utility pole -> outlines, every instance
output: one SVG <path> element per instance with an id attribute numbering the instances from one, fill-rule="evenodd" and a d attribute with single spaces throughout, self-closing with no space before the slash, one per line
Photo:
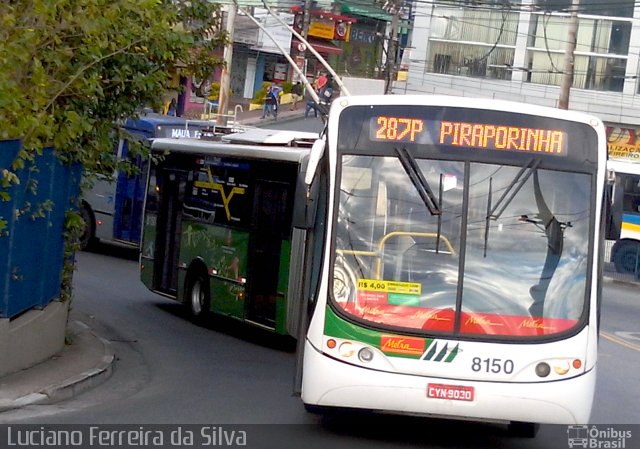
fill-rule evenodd
<path id="1" fill-rule="evenodd" d="M 391 6 L 392 20 L 390 30 L 389 41 L 387 47 L 385 78 L 385 94 L 390 93 L 393 81 L 394 81 L 396 70 L 398 46 L 398 35 L 399 17 L 401 12 L 403 0 L 394 0 Z"/>
<path id="2" fill-rule="evenodd" d="M 218 103 L 218 119 L 216 120 L 217 124 L 226 126 L 227 122 L 227 110 L 229 106 L 230 88 L 230 74 L 233 56 L 234 30 L 235 20 L 237 13 L 237 5 L 235 2 L 229 5 L 227 18 L 226 29 L 229 41 L 225 47 L 223 58 L 225 63 L 221 73 Z"/>
<path id="3" fill-rule="evenodd" d="M 310 26 L 311 16 L 311 11 L 313 0 L 305 0 L 303 14 L 303 20 L 301 34 L 305 41 L 307 40 Z M 307 64 L 306 59 L 306 47 L 304 51 L 299 51 L 299 55 L 302 59 L 302 69 L 306 77 Z"/>
<path id="4" fill-rule="evenodd" d="M 564 61 L 563 74 L 558 105 L 559 109 L 569 109 L 569 102 L 570 92 L 574 76 L 574 54 L 577 40 L 578 20 L 578 12 L 580 0 L 572 0 L 571 11 L 567 40 L 567 44 Z"/>

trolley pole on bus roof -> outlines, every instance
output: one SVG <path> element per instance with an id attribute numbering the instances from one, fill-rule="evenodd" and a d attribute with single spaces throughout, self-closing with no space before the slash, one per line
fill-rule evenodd
<path id="1" fill-rule="evenodd" d="M 347 88 L 343 83 L 341 79 L 331 66 L 307 41 L 306 37 L 297 32 L 294 28 L 290 26 L 276 14 L 268 4 L 266 0 L 263 0 L 263 3 L 268 12 L 305 45 L 306 49 L 312 53 L 325 68 L 327 72 L 331 75 L 340 88 L 341 94 L 347 96 L 351 95 Z M 306 85 L 309 83 L 304 81 L 306 80 L 306 73 L 305 75 L 305 80 L 300 80 Z M 287 53 L 283 55 L 287 58 Z"/>
<path id="2" fill-rule="evenodd" d="M 562 80 L 558 105 L 559 109 L 569 109 L 569 98 L 574 76 L 574 54 L 576 46 L 578 25 L 578 11 L 580 0 L 572 0 L 571 13 L 568 31 L 567 44 L 564 61 Z"/>
<path id="3" fill-rule="evenodd" d="M 237 0 L 232 0 L 236 7 L 236 10 L 245 15 L 269 37 L 285 58 L 298 74 L 302 81 L 309 90 L 310 88 L 310 94 L 316 103 L 320 103 L 320 98 L 314 90 L 300 68 L 296 65 L 289 53 L 283 48 L 269 31 L 254 17 L 250 13 L 243 9 L 238 7 Z M 269 8 L 267 9 L 271 12 Z"/>

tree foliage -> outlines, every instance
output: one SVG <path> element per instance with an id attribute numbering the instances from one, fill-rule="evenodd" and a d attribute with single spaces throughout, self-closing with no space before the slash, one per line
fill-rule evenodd
<path id="1" fill-rule="evenodd" d="M 81 163 L 88 173 L 110 175 L 115 168 L 124 165 L 114 157 L 114 124 L 125 118 L 134 116 L 144 107 L 159 108 L 165 93 L 177 74 L 204 79 L 224 63 L 219 52 L 228 39 L 222 25 L 220 6 L 205 0 L 1 0 L 0 5 L 0 139 L 22 139 L 22 150 L 10 166 L 0 168 L 0 201 L 8 201 L 7 187 L 20 181 L 15 174 L 46 147 L 53 147 L 58 158 L 67 163 Z M 82 224 L 77 213 L 69 212 L 67 216 L 65 235 L 67 255 L 77 246 L 73 244 L 81 232 Z M 70 295 L 70 268 L 68 263 L 63 272 L 63 297 Z M 11 217 L 0 217 L 0 234 Z"/>
<path id="2" fill-rule="evenodd" d="M 110 173 L 114 167 L 112 134 L 114 121 L 135 115 L 142 106 L 158 107 L 172 78 L 178 72 L 203 78 L 224 63 L 216 53 L 226 41 L 227 37 L 221 26 L 221 13 L 218 5 L 202 0 L 5 0 L 0 5 L 0 138 L 22 138 L 24 149 L 12 166 L 20 169 L 23 160 L 46 146 L 53 146 L 63 160 L 82 163 L 88 171 Z"/>

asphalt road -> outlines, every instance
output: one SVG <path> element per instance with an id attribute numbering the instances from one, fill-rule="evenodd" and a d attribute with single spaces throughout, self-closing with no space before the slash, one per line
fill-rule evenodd
<path id="1" fill-rule="evenodd" d="M 200 432 L 245 431 L 247 447 L 318 448 L 560 448 L 567 448 L 567 426 L 542 426 L 537 438 L 533 440 L 515 438 L 508 435 L 504 426 L 424 418 L 351 414 L 321 419 L 305 412 L 300 400 L 291 393 L 295 356 L 292 343 L 220 318 L 205 327 L 192 323 L 183 307 L 175 302 L 150 292 L 138 280 L 137 251 L 102 245 L 96 251 L 79 253 L 77 270 L 74 277 L 74 307 L 98 333 L 113 343 L 118 357 L 112 377 L 102 385 L 68 401 L 52 405 L 34 406 L 0 415 L 0 423 L 54 424 L 130 424 L 139 427 L 165 423 L 167 433 L 184 424 L 184 431 Z M 598 386 L 592 421 L 602 428 L 615 424 L 640 423 L 640 391 L 637 387 L 640 380 L 640 326 L 637 319 L 639 304 L 638 286 L 607 282 L 604 291 Z M 640 447 L 640 442 L 632 441 L 626 447 Z M 192 445 L 201 447 L 203 436 Z M 192 446 L 185 441 L 179 447 Z"/>
<path id="2" fill-rule="evenodd" d="M 97 331 L 115 345 L 118 357 L 112 377 L 101 386 L 69 401 L 47 406 L 36 406 L 2 415 L 0 422 L 43 424 L 154 424 L 214 426 L 239 425 L 260 442 L 274 444 L 286 435 L 291 446 L 327 447 L 326 445 L 351 448 L 428 447 L 495 448 L 566 447 L 566 427 L 543 426 L 536 440 L 517 439 L 507 436 L 504 426 L 407 417 L 345 415 L 322 420 L 305 412 L 299 399 L 291 394 L 294 356 L 292 343 L 225 320 L 217 320 L 204 328 L 192 323 L 184 309 L 177 303 L 147 291 L 138 279 L 136 253 L 102 245 L 97 252 L 79 253 L 73 307 L 87 318 Z M 638 380 L 639 353 L 633 346 L 627 347 L 614 340 L 635 327 L 637 290 L 626 285 L 606 284 L 603 314 L 604 335 L 612 335 L 613 339 L 601 338 L 598 389 L 592 422 L 602 424 L 640 423 Z"/>

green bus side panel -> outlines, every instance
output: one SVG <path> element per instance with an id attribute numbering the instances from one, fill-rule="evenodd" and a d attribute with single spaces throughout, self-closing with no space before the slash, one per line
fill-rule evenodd
<path id="1" fill-rule="evenodd" d="M 392 332 L 384 332 L 366 328 L 350 322 L 336 315 L 330 306 L 327 305 L 326 310 L 324 331 L 325 335 L 332 337 L 349 340 L 358 341 L 379 349 L 386 353 L 390 356 L 402 358 L 419 358 L 421 355 L 395 353 L 383 347 L 383 340 L 390 337 L 399 339 L 410 338 L 416 340 L 421 339 L 414 337 L 407 337 L 401 334 L 395 334 Z M 424 341 L 424 348 L 428 349 L 435 340 L 432 338 L 421 338 Z M 454 355 L 445 361 L 451 361 L 455 357 L 455 353 Z"/>
<path id="2" fill-rule="evenodd" d="M 224 227 L 184 221 L 182 229 L 180 257 L 180 262 L 188 265 L 197 258 L 201 258 L 209 270 L 213 269 L 217 270 L 217 275 L 210 277 L 211 311 L 243 319 L 245 309 L 244 304 L 245 290 L 244 285 L 234 281 L 247 278 L 247 260 L 249 240 L 249 234 L 244 231 L 239 231 Z M 179 277 L 178 292 L 184 291 L 185 275 Z"/>
<path id="3" fill-rule="evenodd" d="M 141 260 L 141 280 L 147 288 L 152 289 L 153 285 L 154 261 L 154 255 L 157 225 L 157 217 L 155 214 L 147 213 L 144 218 L 143 233 L 143 240 L 141 246 L 143 258 Z"/>
<path id="4" fill-rule="evenodd" d="M 375 347 L 379 346 L 381 337 L 381 333 L 378 331 L 359 326 L 343 319 L 337 316 L 330 306 L 326 306 L 325 327 L 324 331 L 325 335 L 337 338 L 353 340 L 368 344 Z"/>
<path id="5" fill-rule="evenodd" d="M 216 313 L 222 314 L 243 320 L 245 316 L 245 290 L 244 286 L 213 278 L 210 283 L 211 299 L 212 301 L 210 310 Z"/>
<path id="6" fill-rule="evenodd" d="M 279 277 L 278 282 L 278 293 L 282 292 L 282 295 L 278 295 L 276 305 L 276 333 L 281 334 L 286 334 L 286 322 L 287 318 L 286 314 L 287 306 L 288 286 L 290 269 L 291 251 L 291 240 L 283 240 L 281 244 Z"/>
<path id="7" fill-rule="evenodd" d="M 153 278 L 154 268 L 154 262 L 151 260 L 142 260 L 140 270 L 141 268 L 140 276 L 143 283 L 148 289 L 152 289 Z"/>

